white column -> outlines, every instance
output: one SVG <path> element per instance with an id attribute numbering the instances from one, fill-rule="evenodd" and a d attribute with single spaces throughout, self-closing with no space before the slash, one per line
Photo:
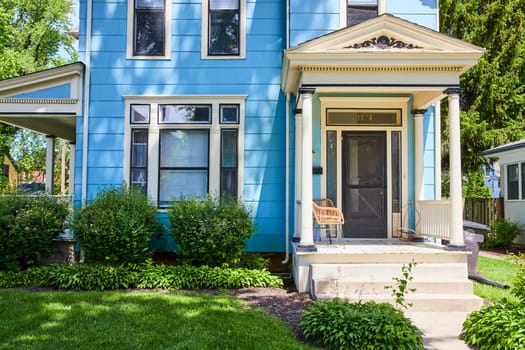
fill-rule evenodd
<path id="1" fill-rule="evenodd" d="M 312 103 L 314 88 L 301 88 L 299 92 L 301 93 L 303 102 L 302 107 L 302 148 L 301 152 L 302 156 L 301 175 L 301 237 L 298 249 L 315 251 L 313 239 L 312 199 L 312 112 Z"/>
<path id="2" fill-rule="evenodd" d="M 70 158 L 69 163 L 69 194 L 73 199 L 74 197 L 75 181 L 75 163 L 76 151 L 76 147 L 75 143 L 70 143 L 69 146 L 69 154 Z"/>
<path id="3" fill-rule="evenodd" d="M 461 248 L 465 247 L 463 235 L 463 216 L 462 193 L 461 151 L 460 126 L 460 106 L 459 95 L 462 90 L 450 88 L 445 91 L 448 96 L 449 118 L 449 159 L 450 167 L 449 171 L 450 177 L 450 244 L 451 248 Z"/>
<path id="4" fill-rule="evenodd" d="M 299 239 L 301 231 L 301 190 L 301 167 L 302 163 L 301 159 L 302 155 L 301 149 L 302 151 L 302 139 L 301 135 L 302 129 L 302 110 L 298 109 L 294 110 L 295 116 L 295 184 L 294 191 L 295 205 L 294 218 L 295 216 L 294 236 L 295 240 Z"/>
<path id="5" fill-rule="evenodd" d="M 415 125 L 415 145 L 414 143 L 415 151 L 415 197 L 416 201 L 424 199 L 424 150 L 423 127 L 423 117 L 425 110 L 413 110 Z"/>
<path id="6" fill-rule="evenodd" d="M 53 194 L 54 182 L 54 166 L 55 154 L 54 150 L 55 142 L 55 136 L 47 136 L 46 157 L 45 185 L 45 189 L 47 193 Z"/>

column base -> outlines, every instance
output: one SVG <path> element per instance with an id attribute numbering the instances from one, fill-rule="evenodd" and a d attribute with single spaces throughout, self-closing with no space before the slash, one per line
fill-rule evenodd
<path id="1" fill-rule="evenodd" d="M 293 236 L 291 240 L 296 243 L 300 242 L 300 237 L 298 236 Z"/>
<path id="2" fill-rule="evenodd" d="M 470 249 L 465 245 L 454 245 L 450 244 L 452 245 L 448 245 L 443 248 L 447 251 L 470 251 Z"/>
<path id="3" fill-rule="evenodd" d="M 296 252 L 316 252 L 317 250 L 316 246 L 312 244 L 298 244 L 296 248 Z"/>

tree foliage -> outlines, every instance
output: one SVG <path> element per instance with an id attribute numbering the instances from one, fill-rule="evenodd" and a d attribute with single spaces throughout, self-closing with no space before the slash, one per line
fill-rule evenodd
<path id="1" fill-rule="evenodd" d="M 520 0 L 443 0 L 440 3 L 441 31 L 463 40 L 485 48 L 486 52 L 475 67 L 461 76 L 461 85 L 464 89 L 462 104 L 461 125 L 463 170 L 468 173 L 476 172 L 485 161 L 479 154 L 489 148 L 520 139 L 525 137 L 525 83 L 525 11 L 525 2 Z M 448 157 L 448 143 L 447 126 L 443 125 L 443 142 L 444 148 L 443 156 Z M 446 158 L 443 167 L 447 166 L 448 161 Z M 448 118 L 443 118 L 445 125 Z"/>
<path id="2" fill-rule="evenodd" d="M 26 74 L 64 64 L 75 59 L 76 55 L 73 43 L 73 38 L 68 34 L 72 25 L 70 17 L 73 10 L 73 1 L 69 0 L 0 0 L 0 80 Z M 14 127 L 0 124 L 0 157 L 7 153 L 16 131 Z"/>

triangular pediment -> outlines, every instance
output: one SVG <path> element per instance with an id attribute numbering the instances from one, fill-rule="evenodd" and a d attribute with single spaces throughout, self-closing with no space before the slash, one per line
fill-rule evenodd
<path id="1" fill-rule="evenodd" d="M 465 42 L 449 36 L 388 14 L 384 14 L 365 22 L 339 30 L 311 40 L 287 50 L 291 53 L 308 52 L 333 52 L 344 51 L 349 53 L 363 51 L 393 52 L 410 51 L 445 51 L 450 52 L 479 51 L 483 52 L 482 48 Z"/>

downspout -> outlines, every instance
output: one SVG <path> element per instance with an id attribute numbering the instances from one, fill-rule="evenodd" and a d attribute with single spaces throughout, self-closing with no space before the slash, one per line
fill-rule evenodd
<path id="1" fill-rule="evenodd" d="M 90 54 L 91 38 L 92 6 L 92 0 L 87 0 L 86 33 L 85 60 L 85 73 L 84 88 L 83 127 L 83 138 L 82 161 L 82 174 L 81 178 L 82 184 L 82 195 L 81 193 L 82 206 L 85 205 L 87 194 L 87 177 L 88 155 L 88 138 L 89 116 L 90 81 Z"/>
<path id="2" fill-rule="evenodd" d="M 289 263 L 289 192 L 290 188 L 289 183 L 290 176 L 289 165 L 289 160 L 290 156 L 289 145 L 290 140 L 289 131 L 289 121 L 290 115 L 289 111 L 290 105 L 290 93 L 286 93 L 286 113 L 285 140 L 286 138 L 285 147 L 286 147 L 285 154 L 285 164 L 286 168 L 285 173 L 285 237 L 285 259 L 281 262 L 283 265 Z M 289 49 L 289 32 L 290 4 L 290 0 L 286 0 L 286 45 L 285 49 Z"/>
<path id="3" fill-rule="evenodd" d="M 290 177 L 289 162 L 290 155 L 289 148 L 289 121 L 290 115 L 289 111 L 290 99 L 290 93 L 286 93 L 286 115 L 285 119 L 286 123 L 285 130 L 285 140 L 286 138 L 285 147 L 286 147 L 285 154 L 285 258 L 282 262 L 283 265 L 289 263 L 289 188 L 289 182 Z"/>

